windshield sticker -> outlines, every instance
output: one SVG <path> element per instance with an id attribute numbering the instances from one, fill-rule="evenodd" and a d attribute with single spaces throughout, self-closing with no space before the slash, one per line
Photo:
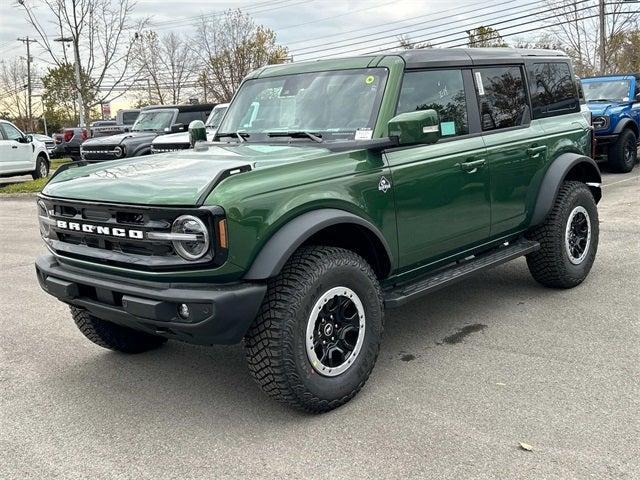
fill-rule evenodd
<path id="1" fill-rule="evenodd" d="M 372 129 L 370 128 L 360 128 L 356 130 L 355 135 L 355 140 L 368 140 L 372 139 L 373 133 Z"/>
<path id="2" fill-rule="evenodd" d="M 456 122 L 450 121 L 448 122 L 442 122 L 440 125 L 441 132 L 442 136 L 447 136 L 454 135 L 456 134 L 455 123 Z"/>
<path id="3" fill-rule="evenodd" d="M 375 80 L 375 77 L 372 75 L 370 75 L 366 77 L 365 82 L 367 85 L 371 85 Z"/>

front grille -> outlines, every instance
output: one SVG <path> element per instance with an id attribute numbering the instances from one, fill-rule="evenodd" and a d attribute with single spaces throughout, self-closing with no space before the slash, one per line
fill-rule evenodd
<path id="1" fill-rule="evenodd" d="M 44 239 L 52 251 L 61 256 L 120 266 L 124 265 L 143 270 L 157 270 L 216 263 L 226 256 L 226 252 L 219 251 L 214 247 L 198 261 L 187 261 L 177 254 L 171 241 L 148 238 L 150 232 L 169 233 L 173 222 L 177 217 L 187 214 L 196 216 L 204 221 L 210 232 L 215 232 L 217 219 L 225 214 L 220 207 L 186 208 L 164 208 L 68 201 L 41 196 L 40 199 L 46 207 L 50 232 Z"/>
<path id="2" fill-rule="evenodd" d="M 114 150 L 116 147 L 116 145 L 107 145 L 85 146 L 84 144 L 81 148 L 81 154 L 84 159 L 91 160 L 115 159 L 116 157 Z"/>
<path id="3" fill-rule="evenodd" d="M 151 149 L 151 153 L 162 153 L 174 151 L 184 150 L 190 148 L 190 143 L 162 143 L 156 145 L 152 144 Z"/>

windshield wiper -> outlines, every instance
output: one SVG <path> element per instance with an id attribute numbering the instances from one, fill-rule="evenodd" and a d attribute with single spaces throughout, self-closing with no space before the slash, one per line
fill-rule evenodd
<path id="1" fill-rule="evenodd" d="M 613 100 L 604 98 L 602 99 L 590 99 L 586 101 L 588 102 L 612 102 L 617 100 Z"/>
<path id="2" fill-rule="evenodd" d="M 246 138 L 250 137 L 250 134 L 243 132 L 235 131 L 237 132 L 219 133 L 216 134 L 216 138 L 227 137 L 237 138 L 240 142 L 245 142 Z"/>
<path id="3" fill-rule="evenodd" d="M 269 137 L 279 137 L 302 138 L 308 138 L 318 143 L 323 143 L 322 134 L 318 133 L 313 133 L 305 131 L 285 131 L 283 132 L 268 132 L 267 135 Z"/>

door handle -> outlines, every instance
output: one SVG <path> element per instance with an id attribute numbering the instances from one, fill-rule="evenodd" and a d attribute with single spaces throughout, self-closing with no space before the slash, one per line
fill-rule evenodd
<path id="1" fill-rule="evenodd" d="M 526 150 L 527 155 L 532 159 L 536 159 L 540 157 L 540 154 L 546 152 L 547 148 L 546 146 L 532 146 Z"/>
<path id="2" fill-rule="evenodd" d="M 11 148 L 13 149 L 17 149 L 18 147 L 14 145 L 13 144 Z"/>
<path id="3" fill-rule="evenodd" d="M 479 160 L 462 163 L 458 164 L 461 169 L 462 170 L 469 173 L 473 173 L 477 171 L 477 169 L 482 167 L 486 164 L 486 160 L 484 159 L 479 159 Z"/>

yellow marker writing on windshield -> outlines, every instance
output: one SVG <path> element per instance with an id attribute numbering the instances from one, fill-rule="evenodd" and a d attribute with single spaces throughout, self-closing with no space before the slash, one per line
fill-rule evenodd
<path id="1" fill-rule="evenodd" d="M 375 77 L 372 75 L 370 75 L 366 77 L 365 82 L 367 85 L 371 84 L 375 81 Z"/>

